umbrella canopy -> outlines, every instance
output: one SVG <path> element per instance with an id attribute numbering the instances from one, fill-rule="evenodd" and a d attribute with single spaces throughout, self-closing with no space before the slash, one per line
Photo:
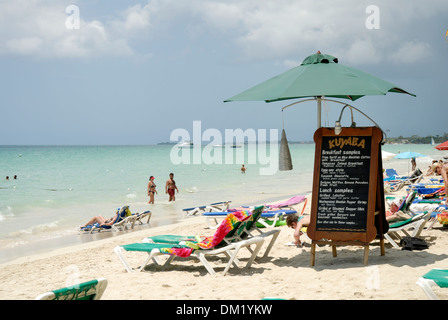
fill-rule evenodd
<path id="1" fill-rule="evenodd" d="M 448 141 L 446 141 L 434 147 L 435 148 L 438 150 L 448 150 Z"/>
<path id="2" fill-rule="evenodd" d="M 420 157 L 426 157 L 426 156 L 416 152 L 402 152 L 404 153 L 400 153 L 393 158 L 400 159 L 410 159 Z"/>
<path id="3" fill-rule="evenodd" d="M 322 54 L 319 52 L 304 59 L 302 64 L 230 98 L 223 102 L 238 101 L 262 101 L 269 102 L 308 97 L 328 97 L 348 99 L 354 101 L 366 95 L 384 95 L 388 92 L 392 92 L 403 93 L 416 96 L 400 88 L 394 84 L 376 77 L 360 70 L 342 65 L 338 63 L 338 59 L 330 55 Z"/>

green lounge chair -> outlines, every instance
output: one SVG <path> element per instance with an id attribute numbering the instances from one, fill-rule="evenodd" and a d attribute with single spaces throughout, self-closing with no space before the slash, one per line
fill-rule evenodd
<path id="1" fill-rule="evenodd" d="M 428 297 L 432 300 L 440 300 L 433 290 L 433 287 L 437 286 L 441 288 L 448 288 L 448 270 L 442 269 L 433 269 L 418 279 L 417 283 L 423 290 Z"/>
<path id="2" fill-rule="evenodd" d="M 409 193 L 400 208 L 400 210 L 406 213 L 409 213 L 412 217 L 406 220 L 390 223 L 388 232 L 384 235 L 385 239 L 389 241 L 394 248 L 400 248 L 399 244 L 402 237 L 399 232 L 403 233 L 407 236 L 415 237 L 419 237 L 425 225 L 430 218 L 431 212 L 426 211 L 418 213 L 410 211 L 410 206 L 415 198 L 417 191 L 412 191 L 414 192 Z M 411 235 L 406 231 L 413 228 Z M 398 240 L 398 243 L 392 239 L 395 238 Z"/>
<path id="3" fill-rule="evenodd" d="M 233 215 L 229 215 L 222 223 L 213 236 L 204 239 L 200 242 L 188 242 L 179 244 L 167 243 L 136 243 L 114 247 L 114 251 L 129 273 L 133 271 L 125 257 L 125 251 L 132 252 L 145 252 L 149 255 L 137 271 L 141 271 L 151 260 L 158 265 L 162 265 L 158 260 L 158 256 L 165 255 L 169 255 L 169 257 L 163 265 L 169 265 L 175 257 L 179 257 L 183 258 L 192 257 L 199 259 L 210 274 L 215 275 L 216 273 L 205 257 L 212 255 L 225 254 L 229 259 L 223 273 L 224 276 L 232 264 L 238 267 L 236 257 L 240 249 L 251 245 L 255 245 L 255 249 L 250 257 L 246 267 L 249 268 L 257 255 L 264 241 L 262 237 L 255 237 L 247 240 L 232 242 L 231 238 L 238 239 L 234 232 L 251 216 L 246 216 L 242 213 L 234 213 Z M 235 216 L 236 214 L 242 220 L 236 221 Z"/>
<path id="4" fill-rule="evenodd" d="M 221 254 L 225 254 L 229 260 L 228 261 L 223 271 L 222 276 L 226 275 L 232 264 L 233 266 L 238 267 L 236 258 L 241 248 L 255 245 L 255 249 L 249 259 L 245 267 L 250 268 L 264 241 L 264 239 L 255 237 L 247 240 L 229 244 L 219 248 L 205 250 L 197 249 L 192 252 L 188 257 L 197 258 L 211 275 L 216 275 L 216 272 L 207 259 L 207 256 L 215 256 Z M 163 264 L 158 260 L 158 256 L 167 255 L 166 250 L 175 249 L 189 249 L 189 246 L 174 246 L 169 244 L 151 243 L 133 243 L 135 244 L 124 245 L 115 247 L 114 251 L 128 272 L 133 272 L 132 268 L 125 257 L 124 253 L 125 251 L 144 252 L 149 255 L 138 269 L 140 271 L 152 260 L 157 265 L 162 266 L 166 266 L 170 264 L 177 255 L 169 255 L 168 259 Z"/>
<path id="5" fill-rule="evenodd" d="M 400 249 L 399 243 L 402 237 L 399 233 L 400 231 L 407 236 L 414 237 L 419 237 L 426 223 L 430 217 L 430 212 L 424 212 L 406 220 L 393 223 L 389 225 L 389 230 L 384 236 L 392 245 L 394 247 Z M 411 235 L 406 231 L 411 228 L 413 228 Z M 397 238 L 398 243 L 392 238 L 393 237 Z"/>
<path id="6" fill-rule="evenodd" d="M 107 286 L 107 280 L 104 278 L 99 278 L 90 281 L 81 283 L 74 286 L 62 288 L 60 289 L 44 293 L 35 298 L 35 300 L 99 300 L 102 296 Z"/>
<path id="7" fill-rule="evenodd" d="M 264 231 L 257 227 L 257 223 L 262 216 L 263 212 L 264 206 L 258 206 L 253 210 L 249 219 L 241 223 L 224 237 L 223 241 L 227 242 L 229 244 L 235 241 L 245 240 L 256 236 L 266 238 L 272 236 L 271 240 L 268 245 L 262 257 L 267 257 L 280 233 L 280 229 L 273 229 L 266 231 Z M 204 237 L 192 236 L 170 235 L 162 235 L 158 236 L 148 237 L 142 240 L 143 242 L 154 243 L 160 243 L 179 244 L 184 241 L 197 242 L 202 241 Z M 258 231 L 258 234 L 254 235 L 254 231 Z M 251 248 L 246 247 L 250 252 Z"/>

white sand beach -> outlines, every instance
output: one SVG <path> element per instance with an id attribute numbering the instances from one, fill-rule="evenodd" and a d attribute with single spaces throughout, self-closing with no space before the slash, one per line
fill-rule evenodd
<path id="1" fill-rule="evenodd" d="M 388 300 L 428 299 L 421 288 L 416 285 L 417 278 L 434 268 L 446 268 L 448 264 L 448 238 L 447 231 L 437 222 L 431 230 L 423 230 L 422 235 L 429 245 L 429 249 L 421 251 L 406 251 L 394 248 L 386 242 L 386 255 L 381 257 L 378 242 L 371 242 L 368 266 L 363 266 L 363 248 L 354 246 L 338 247 L 338 257 L 333 257 L 330 246 L 317 247 L 316 266 L 310 267 L 310 244 L 305 242 L 302 248 L 284 245 L 292 240 L 292 228 L 280 227 L 280 234 L 269 257 L 258 259 L 250 269 L 232 267 L 224 278 L 220 273 L 226 265 L 219 259 L 211 259 L 219 274 L 211 276 L 198 260 L 177 258 L 165 269 L 150 264 L 141 272 L 127 273 L 113 250 L 115 246 L 141 241 L 144 237 L 163 234 L 192 235 L 209 235 L 214 232 L 207 228 L 205 217 L 196 217 L 174 225 L 160 226 L 74 246 L 20 259 L 1 265 L 0 274 L 0 299 L 32 299 L 44 292 L 100 277 L 107 277 L 108 285 L 102 299 L 122 299 L 195 300 L 199 299 L 224 300 L 257 300 L 269 297 L 288 299 L 365 299 Z M 145 258 L 147 253 L 129 253 L 128 257 L 133 267 L 138 267 Z M 243 264 L 249 256 L 247 250 L 243 250 L 238 257 Z M 437 293 L 443 299 L 448 298 L 448 292 L 441 289 Z M 310 206 L 309 201 L 304 214 L 309 214 Z"/>

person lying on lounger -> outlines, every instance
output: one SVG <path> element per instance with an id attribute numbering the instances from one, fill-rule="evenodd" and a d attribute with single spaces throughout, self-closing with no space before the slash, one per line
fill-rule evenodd
<path id="1" fill-rule="evenodd" d="M 390 209 L 386 212 L 386 221 L 389 223 L 406 220 L 412 217 L 410 215 L 399 210 L 400 207 L 404 200 L 400 198 L 396 198 L 390 205 Z"/>
<path id="2" fill-rule="evenodd" d="M 117 218 L 118 213 L 119 215 L 119 210 L 117 210 L 116 214 L 114 217 L 107 219 L 102 216 L 96 216 L 91 219 L 91 220 L 81 227 L 81 228 L 85 227 L 89 225 L 93 225 L 93 224 L 97 223 L 101 226 L 109 226 L 113 225 Z"/>

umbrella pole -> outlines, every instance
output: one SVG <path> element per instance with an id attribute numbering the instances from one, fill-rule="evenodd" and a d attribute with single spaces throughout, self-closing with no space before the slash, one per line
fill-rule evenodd
<path id="1" fill-rule="evenodd" d="M 321 112 L 322 108 L 321 101 L 322 101 L 320 96 L 318 96 L 317 99 L 317 128 L 321 128 Z"/>

